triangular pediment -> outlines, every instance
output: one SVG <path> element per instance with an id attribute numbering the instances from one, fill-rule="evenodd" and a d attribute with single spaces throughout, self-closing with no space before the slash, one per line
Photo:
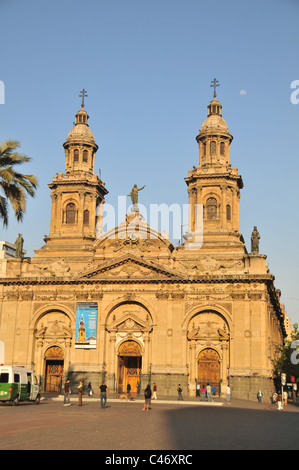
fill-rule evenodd
<path id="1" fill-rule="evenodd" d="M 78 277 L 81 279 L 117 279 L 121 280 L 132 279 L 142 279 L 146 281 L 148 279 L 176 279 L 185 278 L 185 276 L 182 272 L 177 271 L 159 263 L 141 258 L 131 254 L 126 254 L 118 258 L 97 264 L 88 265 L 83 272 L 80 273 Z"/>
<path id="2" fill-rule="evenodd" d="M 152 328 L 150 324 L 145 322 L 131 313 L 128 313 L 118 320 L 112 323 L 112 324 L 106 327 L 109 332 L 115 331 L 113 332 L 122 332 L 132 334 L 135 332 L 146 332 L 151 331 Z"/>
<path id="3" fill-rule="evenodd" d="M 228 341 L 229 339 L 229 334 L 225 331 L 222 329 L 213 327 L 212 323 L 208 322 L 207 324 L 203 324 L 202 327 L 199 327 L 195 328 L 187 334 L 188 340 L 194 340 L 209 339 L 210 341 L 214 340 L 221 341 Z"/>

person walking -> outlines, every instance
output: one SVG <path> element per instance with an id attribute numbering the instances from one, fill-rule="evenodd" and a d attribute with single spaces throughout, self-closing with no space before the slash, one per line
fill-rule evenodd
<path id="1" fill-rule="evenodd" d="M 283 401 L 281 392 L 278 392 L 277 403 L 278 407 L 278 411 L 282 411 L 283 409 Z"/>
<path id="2" fill-rule="evenodd" d="M 71 380 L 67 379 L 64 386 L 64 406 L 70 406 L 70 396 L 71 392 L 70 387 L 70 381 Z"/>
<path id="3" fill-rule="evenodd" d="M 153 387 L 153 394 L 152 398 L 155 399 L 157 399 L 157 386 L 154 382 Z"/>
<path id="4" fill-rule="evenodd" d="M 215 384 L 212 388 L 212 395 L 215 399 L 216 395 L 217 390 Z"/>
<path id="5" fill-rule="evenodd" d="M 201 400 L 202 402 L 206 401 L 206 390 L 207 392 L 205 385 L 203 385 L 201 391 Z"/>
<path id="6" fill-rule="evenodd" d="M 99 394 L 101 401 L 101 408 L 106 408 L 107 401 L 108 395 L 108 388 L 104 381 L 101 386 L 100 384 L 99 390 Z"/>
<path id="7" fill-rule="evenodd" d="M 286 407 L 288 403 L 288 393 L 289 392 L 285 391 L 283 393 L 283 406 Z"/>
<path id="8" fill-rule="evenodd" d="M 148 384 L 144 392 L 145 401 L 143 411 L 149 411 L 149 408 L 151 404 L 151 399 L 152 393 L 150 385 Z"/>
<path id="9" fill-rule="evenodd" d="M 231 395 L 231 390 L 229 385 L 227 385 L 227 392 L 226 390 L 227 398 L 227 402 L 230 403 Z"/>
<path id="10" fill-rule="evenodd" d="M 196 388 L 196 397 L 199 397 L 200 395 L 200 385 L 201 384 L 197 383 Z"/>
<path id="11" fill-rule="evenodd" d="M 207 396 L 208 402 L 212 402 L 213 401 L 212 394 L 212 389 L 209 383 L 207 385 Z"/>
<path id="12" fill-rule="evenodd" d="M 88 396 L 90 396 L 91 397 L 93 393 L 92 390 L 91 382 L 89 382 L 88 387 Z"/>
<path id="13" fill-rule="evenodd" d="M 178 400 L 183 400 L 183 396 L 182 394 L 183 390 L 180 384 L 179 384 L 177 389 L 178 393 Z"/>
<path id="14" fill-rule="evenodd" d="M 83 383 L 81 379 L 79 382 L 78 388 L 77 386 L 78 392 L 78 406 L 82 406 L 83 389 Z"/>
<path id="15" fill-rule="evenodd" d="M 263 395 L 261 390 L 259 390 L 257 394 L 257 398 L 259 403 L 262 403 L 262 399 Z"/>

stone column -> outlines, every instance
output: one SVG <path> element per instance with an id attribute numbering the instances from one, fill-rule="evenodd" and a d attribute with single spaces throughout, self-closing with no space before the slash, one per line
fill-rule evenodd
<path id="1" fill-rule="evenodd" d="M 115 349 L 116 339 L 116 334 L 111 332 L 109 341 L 110 353 L 110 360 L 108 366 L 108 371 L 109 371 L 111 375 L 116 374 L 116 363 L 115 359 L 116 353 Z"/>
<path id="2" fill-rule="evenodd" d="M 196 394 L 196 385 L 195 380 L 197 375 L 196 370 L 196 356 L 195 358 L 196 343 L 195 341 L 191 341 L 191 343 L 189 347 L 190 351 L 190 365 L 189 372 L 190 370 L 189 383 L 189 390 L 190 396 L 195 396 Z"/>
<path id="3" fill-rule="evenodd" d="M 43 349 L 43 343 L 44 343 L 43 339 L 39 339 L 37 340 L 36 341 L 36 345 L 35 362 L 35 373 L 38 378 L 39 378 L 42 376 L 43 358 L 43 353 L 42 355 Z"/>
<path id="4" fill-rule="evenodd" d="M 146 333 L 144 336 L 144 347 L 145 351 L 144 356 L 142 359 L 142 373 L 145 374 L 149 374 L 149 370 L 150 358 L 149 349 L 150 337 L 149 333 Z"/>
<path id="5" fill-rule="evenodd" d="M 221 191 L 221 211 L 220 216 L 221 224 L 221 228 L 226 228 L 226 210 L 227 200 L 226 193 L 226 189 L 225 185 L 220 187 Z"/>
<path id="6" fill-rule="evenodd" d="M 64 374 L 65 378 L 67 378 L 69 373 L 70 363 L 70 355 L 72 343 L 72 339 L 70 338 L 66 338 L 65 343 L 65 349 L 64 368 Z"/>
<path id="7" fill-rule="evenodd" d="M 228 344 L 227 342 L 223 342 L 221 346 L 222 352 L 222 364 L 221 377 L 222 381 L 221 388 L 221 392 L 222 396 L 226 395 L 226 387 L 228 383 L 227 377 L 228 375 Z"/>

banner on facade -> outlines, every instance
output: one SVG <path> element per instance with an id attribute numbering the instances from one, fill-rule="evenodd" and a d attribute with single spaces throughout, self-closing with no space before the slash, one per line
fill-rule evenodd
<path id="1" fill-rule="evenodd" d="M 97 323 L 98 307 L 97 303 L 77 303 L 76 308 L 76 323 L 75 344 L 75 348 L 80 349 L 95 349 L 97 346 L 97 341 L 96 337 L 97 333 Z"/>

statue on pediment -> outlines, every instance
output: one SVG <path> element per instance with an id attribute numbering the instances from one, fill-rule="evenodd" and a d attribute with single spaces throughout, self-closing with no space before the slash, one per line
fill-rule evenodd
<path id="1" fill-rule="evenodd" d="M 135 183 L 129 195 L 131 198 L 133 211 L 138 212 L 139 212 L 138 201 L 138 192 L 144 189 L 145 187 L 145 185 L 140 188 L 137 187 L 137 183 L 136 185 Z"/>
<path id="2" fill-rule="evenodd" d="M 255 225 L 251 236 L 251 253 L 254 254 L 258 254 L 259 252 L 259 245 L 260 235 L 258 231 L 256 226 Z"/>
<path id="3" fill-rule="evenodd" d="M 14 244 L 14 245 L 16 249 L 16 258 L 22 258 L 23 256 L 23 250 L 24 238 L 23 240 L 22 234 L 19 233 L 17 238 Z"/>

